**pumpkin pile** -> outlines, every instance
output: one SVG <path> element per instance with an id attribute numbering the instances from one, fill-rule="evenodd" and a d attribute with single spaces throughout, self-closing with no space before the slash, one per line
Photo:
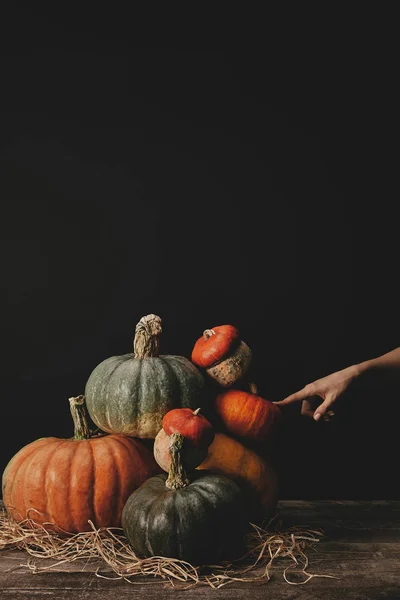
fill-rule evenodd
<path id="1" fill-rule="evenodd" d="M 278 498 L 278 477 L 264 449 L 276 435 L 282 420 L 279 408 L 258 394 L 254 384 L 249 384 L 248 375 L 252 357 L 251 350 L 231 324 L 206 330 L 194 344 L 190 360 L 184 356 L 160 354 L 161 318 L 150 313 L 139 320 L 136 326 L 132 353 L 108 358 L 95 367 L 89 376 L 83 394 L 69 399 L 75 434 L 70 440 L 51 437 L 36 440 L 19 450 L 5 468 L 2 479 L 3 500 L 8 516 L 18 523 L 29 519 L 31 524 L 67 534 L 89 531 L 92 527 L 121 527 L 137 557 L 164 556 L 200 565 L 235 559 L 245 553 L 245 540 L 250 523 L 261 523 L 273 518 Z M 98 429 L 96 433 L 91 432 L 88 425 L 88 415 Z"/>

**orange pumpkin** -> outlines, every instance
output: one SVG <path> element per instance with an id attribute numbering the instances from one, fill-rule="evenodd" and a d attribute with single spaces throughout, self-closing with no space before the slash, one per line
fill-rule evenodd
<path id="1" fill-rule="evenodd" d="M 177 408 L 169 410 L 164 416 L 162 422 L 162 427 L 169 436 L 174 433 L 178 433 L 184 436 L 185 440 L 189 441 L 194 447 L 203 446 L 209 446 L 212 442 L 214 438 L 214 429 L 210 422 L 200 412 L 200 408 L 193 411 L 189 408 Z"/>
<path id="2" fill-rule="evenodd" d="M 44 524 L 49 529 L 59 528 L 72 533 L 91 530 L 88 519 L 97 527 L 120 527 L 122 510 L 129 495 L 150 477 L 161 472 L 151 451 L 138 439 L 118 434 L 90 436 L 85 415 L 84 396 L 70 398 L 70 406 L 75 425 L 75 437 L 70 439 L 62 439 L 54 437 L 41 438 L 23 447 L 10 461 L 4 471 L 2 479 L 3 501 L 9 515 L 18 522 L 28 518 L 37 524 Z"/>
<path id="3" fill-rule="evenodd" d="M 199 470 L 206 469 L 212 472 L 230 477 L 245 491 L 248 502 L 248 508 L 253 522 L 260 522 L 273 516 L 275 511 L 278 499 L 278 475 L 268 460 L 262 457 L 239 441 L 222 432 L 216 432 L 214 440 L 209 449 L 207 457 L 198 468 Z"/>
<path id="4" fill-rule="evenodd" d="M 185 470 L 190 471 L 194 470 L 204 460 L 207 455 L 208 449 L 214 438 L 214 429 L 210 422 L 204 416 L 200 414 L 200 408 L 193 411 L 188 408 L 176 408 L 169 411 L 164 415 L 161 429 L 158 433 L 154 441 L 153 452 L 156 461 L 164 471 L 169 472 L 171 465 L 171 455 L 170 448 L 171 436 L 174 434 L 179 434 L 183 436 L 183 446 L 181 450 L 180 457 Z"/>
<path id="5" fill-rule="evenodd" d="M 272 402 L 265 399 L 256 393 L 238 389 L 229 389 L 222 392 L 215 398 L 214 409 L 226 431 L 231 434 L 250 441 L 259 442 L 269 441 L 276 432 L 278 427 L 282 421 L 282 414 L 278 406 Z"/>
<path id="6" fill-rule="evenodd" d="M 192 350 L 191 359 L 195 365 L 205 370 L 206 373 L 222 387 L 229 387 L 244 376 L 247 372 L 251 364 L 252 354 L 250 348 L 244 341 L 240 339 L 239 332 L 233 325 L 222 325 L 205 330 L 202 337 L 197 340 Z"/>

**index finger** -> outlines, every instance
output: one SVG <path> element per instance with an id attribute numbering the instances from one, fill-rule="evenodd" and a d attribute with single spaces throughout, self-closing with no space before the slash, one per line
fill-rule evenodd
<path id="1" fill-rule="evenodd" d="M 292 394 L 283 399 L 284 400 L 274 402 L 275 404 L 280 405 L 286 405 L 299 401 L 305 400 L 305 399 L 310 397 L 310 394 L 306 388 L 303 388 L 303 389 Z"/>

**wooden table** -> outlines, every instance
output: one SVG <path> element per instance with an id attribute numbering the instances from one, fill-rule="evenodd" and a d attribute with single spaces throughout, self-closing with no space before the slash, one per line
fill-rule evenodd
<path id="1" fill-rule="evenodd" d="M 219 589 L 213 589 L 206 585 L 197 586 L 188 590 L 178 590 L 146 580 L 136 586 L 125 581 L 102 579 L 95 574 L 97 568 L 106 575 L 108 566 L 99 562 L 86 565 L 76 562 L 65 564 L 51 571 L 33 573 L 23 566 L 30 557 L 26 552 L 3 549 L 0 553 L 0 599 L 58 599 L 71 598 L 75 600 L 92 599 L 108 599 L 193 598 L 209 599 L 214 598 L 264 600 L 268 596 L 274 600 L 289 599 L 324 600 L 374 600 L 378 598 L 400 599 L 400 501 L 299 501 L 289 500 L 278 503 L 279 518 L 283 527 L 295 526 L 322 529 L 324 533 L 322 539 L 309 550 L 309 571 L 315 574 L 330 574 L 338 578 L 333 579 L 316 577 L 303 585 L 289 585 L 283 578 L 282 574 L 288 559 L 279 559 L 272 568 L 270 581 L 264 584 L 232 583 Z"/>

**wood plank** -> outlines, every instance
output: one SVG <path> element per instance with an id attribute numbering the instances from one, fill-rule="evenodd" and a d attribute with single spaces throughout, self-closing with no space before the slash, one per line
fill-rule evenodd
<path id="1" fill-rule="evenodd" d="M 271 594 L 274 600 L 294 599 L 323 600 L 370 600 L 380 597 L 400 599 L 400 502 L 394 501 L 331 501 L 281 501 L 278 505 L 278 516 L 287 527 L 291 524 L 308 528 L 326 526 L 324 537 L 308 551 L 309 563 L 309 572 L 319 575 L 333 575 L 339 579 L 330 579 L 316 577 L 304 585 L 291 586 L 283 580 L 283 569 L 291 564 L 290 559 L 278 559 L 271 570 L 272 579 L 264 584 L 236 582 L 218 590 L 205 586 L 197 586 L 187 590 L 175 589 L 146 578 L 135 584 L 120 580 L 100 578 L 97 573 L 114 579 L 115 575 L 103 561 L 94 561 L 85 564 L 81 561 L 60 565 L 53 571 L 33 573 L 25 566 L 30 556 L 25 552 L 14 550 L 3 550 L 0 554 L 0 597 L 18 600 L 29 598 L 70 598 L 72 594 L 75 599 L 88 598 L 109 600 L 117 595 L 123 600 L 134 595 L 136 599 L 147 598 L 199 598 L 205 600 L 209 598 L 246 599 L 251 595 L 252 600 L 265 599 L 266 594 Z M 35 559 L 37 565 L 51 562 Z"/>
<path id="2" fill-rule="evenodd" d="M 148 598 L 206 598 L 248 599 L 249 595 L 255 600 L 265 599 L 267 593 L 276 600 L 292 598 L 310 600 L 314 598 L 339 600 L 348 599 L 368 599 L 380 597 L 399 598 L 400 579 L 391 572 L 368 576 L 350 575 L 337 580 L 316 578 L 304 585 L 294 586 L 288 585 L 277 572 L 269 582 L 263 585 L 234 583 L 217 590 L 204 586 L 197 586 L 187 590 L 181 590 L 155 583 L 131 585 L 123 581 L 111 581 L 99 578 L 93 573 L 72 573 L 67 575 L 60 573 L 44 574 L 31 576 L 29 581 L 6 582 L 1 592 L 1 598 L 39 598 L 50 597 L 65 598 L 70 594 L 75 600 L 88 597 L 109 599 L 117 596 L 122 599 L 134 597 L 138 600 Z"/>

